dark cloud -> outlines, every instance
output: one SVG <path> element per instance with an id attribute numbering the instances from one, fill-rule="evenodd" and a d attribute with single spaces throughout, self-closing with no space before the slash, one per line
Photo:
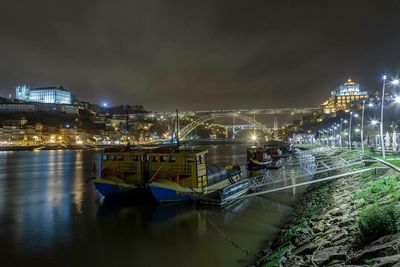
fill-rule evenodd
<path id="1" fill-rule="evenodd" d="M 70 89 L 79 99 L 99 102 L 106 99 L 115 104 L 143 104 L 151 110 L 193 109 L 251 107 L 316 106 L 324 100 L 332 89 L 349 76 L 360 82 L 368 89 L 373 90 L 379 86 L 379 75 L 384 72 L 395 74 L 399 71 L 400 37 L 397 33 L 400 21 L 398 0 L 371 1 L 307 1 L 183 1 L 154 0 L 131 1 L 84 0 L 76 1 L 14 1 L 2 1 L 0 13 L 0 94 L 7 95 L 20 83 L 27 82 L 34 86 L 61 85 Z"/>

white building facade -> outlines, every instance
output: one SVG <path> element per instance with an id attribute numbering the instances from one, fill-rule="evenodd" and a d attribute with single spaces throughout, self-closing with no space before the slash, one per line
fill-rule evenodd
<path id="1" fill-rule="evenodd" d="M 36 102 L 54 104 L 72 104 L 72 97 L 70 92 L 61 87 L 50 87 L 36 88 L 32 89 L 27 85 L 21 85 L 16 87 L 16 99 L 31 102 Z"/>

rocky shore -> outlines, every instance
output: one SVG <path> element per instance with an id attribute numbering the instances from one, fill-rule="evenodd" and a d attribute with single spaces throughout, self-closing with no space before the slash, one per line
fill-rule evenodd
<path id="1" fill-rule="evenodd" d="M 291 220 L 282 231 L 274 242 L 269 243 L 252 266 L 373 266 L 377 267 L 388 266 L 400 267 L 400 174 L 394 171 L 382 169 L 344 178 L 309 189 L 300 202 Z"/>

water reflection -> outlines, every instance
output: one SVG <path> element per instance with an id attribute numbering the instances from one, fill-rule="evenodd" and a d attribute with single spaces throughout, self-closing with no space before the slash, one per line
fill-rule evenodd
<path id="1" fill-rule="evenodd" d="M 256 253 L 267 238 L 277 232 L 286 216 L 290 213 L 293 202 L 298 196 L 298 192 L 291 190 L 242 200 L 224 209 L 201 208 L 188 204 L 178 204 L 161 206 L 149 205 L 124 205 L 116 203 L 103 205 L 99 205 L 92 181 L 87 179 L 93 175 L 93 164 L 98 158 L 96 151 L 42 151 L 38 152 L 0 152 L 0 258 L 7 257 L 13 265 L 30 265 L 53 266 L 60 263 L 71 266 L 88 264 L 101 266 L 116 265 L 159 266 L 242 266 L 251 261 L 251 257 L 227 241 L 216 228 L 220 229 L 228 238 Z M 215 164 L 229 164 L 236 161 L 241 164 L 246 164 L 246 146 L 214 146 L 209 148 L 209 161 Z"/>

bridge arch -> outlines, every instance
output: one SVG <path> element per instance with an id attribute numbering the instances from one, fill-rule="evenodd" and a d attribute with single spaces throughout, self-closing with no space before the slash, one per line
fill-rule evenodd
<path id="1" fill-rule="evenodd" d="M 209 114 L 202 116 L 198 118 L 194 121 L 187 125 L 179 131 L 179 139 L 182 140 L 186 138 L 192 131 L 205 122 L 212 119 L 224 117 L 238 118 L 251 124 L 255 126 L 254 127 L 263 131 L 265 135 L 273 134 L 273 130 L 269 128 L 254 118 L 248 115 L 239 113 L 209 113 Z"/>

